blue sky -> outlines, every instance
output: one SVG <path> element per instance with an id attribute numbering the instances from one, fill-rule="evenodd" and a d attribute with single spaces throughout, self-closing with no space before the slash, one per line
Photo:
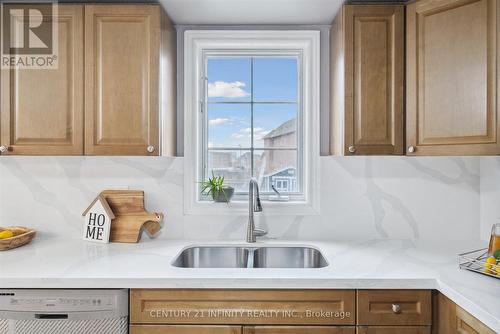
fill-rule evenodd
<path id="1" fill-rule="evenodd" d="M 254 58 L 253 77 L 253 101 L 258 102 L 297 102 L 297 60 L 293 58 Z M 250 102 L 252 89 L 251 58 L 209 58 L 208 65 L 209 102 Z M 251 108 L 250 104 L 224 104 L 210 103 L 208 111 L 209 127 L 209 147 L 235 147 L 250 148 L 250 134 Z M 254 104 L 254 141 L 256 147 L 263 147 L 262 137 L 286 121 L 296 117 L 297 113 L 297 104 Z"/>

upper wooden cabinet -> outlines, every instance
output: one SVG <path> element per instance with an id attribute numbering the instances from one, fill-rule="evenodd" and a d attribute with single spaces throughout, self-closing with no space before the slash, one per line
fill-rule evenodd
<path id="1" fill-rule="evenodd" d="M 392 5 L 345 5 L 334 21 L 331 32 L 331 101 L 332 105 L 331 122 L 331 153 L 343 155 L 394 155 L 403 154 L 404 104 L 404 6 Z"/>
<path id="2" fill-rule="evenodd" d="M 86 99 L 85 111 L 86 121 L 85 150 L 88 155 L 159 155 L 159 82 L 160 7 L 145 5 L 92 5 L 85 8 L 85 69 Z"/>
<path id="3" fill-rule="evenodd" d="M 74 5 L 60 5 L 57 17 L 53 17 L 53 21 L 58 23 L 58 69 L 2 69 L 1 76 L 0 145 L 9 149 L 1 154 L 16 155 L 82 155 L 84 151 L 83 142 L 83 69 L 83 7 Z"/>
<path id="4" fill-rule="evenodd" d="M 175 155 L 175 100 L 176 60 L 175 29 L 159 5 L 154 4 L 132 5 L 72 5 L 60 4 L 58 8 L 58 15 L 54 18 L 58 23 L 58 68 L 42 70 L 1 70 L 0 146 L 8 148 L 3 154 L 38 155 L 160 155 Z"/>
<path id="5" fill-rule="evenodd" d="M 496 0 L 421 0 L 407 6 L 407 153 L 415 155 L 487 155 L 500 154 L 499 132 L 500 124 L 498 117 L 497 96 L 498 65 L 497 56 L 499 47 L 497 25 L 500 9 Z"/>

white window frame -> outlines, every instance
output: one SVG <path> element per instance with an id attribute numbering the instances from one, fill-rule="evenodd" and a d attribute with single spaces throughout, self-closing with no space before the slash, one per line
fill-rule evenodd
<path id="1" fill-rule="evenodd" d="M 204 200 L 199 195 L 199 186 L 197 182 L 203 178 L 202 171 L 203 138 L 205 124 L 200 116 L 204 106 L 206 88 L 201 79 L 203 76 L 205 53 L 213 53 L 219 50 L 244 53 L 257 50 L 261 53 L 285 50 L 300 51 L 302 58 L 301 78 L 302 96 L 302 140 L 303 158 L 302 165 L 303 185 L 301 198 L 293 198 L 287 202 L 265 201 L 263 215 L 308 215 L 319 214 L 319 168 L 320 144 L 319 131 L 320 95 L 320 31 L 312 31 L 214 30 L 189 30 L 184 32 L 184 89 L 185 123 L 184 141 L 185 145 L 184 164 L 184 210 L 186 214 L 213 215 L 244 213 L 248 211 L 248 202 L 235 200 L 228 205 Z"/>

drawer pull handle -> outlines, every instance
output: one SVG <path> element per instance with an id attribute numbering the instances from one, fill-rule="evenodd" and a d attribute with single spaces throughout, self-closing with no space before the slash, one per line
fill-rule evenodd
<path id="1" fill-rule="evenodd" d="M 392 304 L 392 311 L 396 314 L 401 314 L 401 306 L 398 304 Z"/>

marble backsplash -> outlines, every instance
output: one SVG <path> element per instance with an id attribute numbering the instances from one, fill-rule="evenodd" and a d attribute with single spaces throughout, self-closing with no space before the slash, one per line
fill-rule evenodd
<path id="1" fill-rule="evenodd" d="M 480 164 L 480 173 L 481 177 L 480 186 L 480 214 L 481 218 L 480 235 L 483 240 L 489 240 L 492 225 L 495 224 L 500 223 L 500 157 L 481 157 Z"/>
<path id="2" fill-rule="evenodd" d="M 360 240 L 392 238 L 441 243 L 470 239 L 480 239 L 480 189 L 483 185 L 480 179 L 480 158 L 432 157 L 423 158 L 407 157 L 321 157 L 321 214 L 316 216 L 268 216 L 260 215 L 258 223 L 269 230 L 269 237 L 291 240 Z M 216 216 L 185 216 L 183 209 L 183 158 L 146 157 L 0 157 L 0 225 L 22 225 L 34 227 L 40 231 L 40 237 L 53 238 L 79 238 L 81 234 L 82 212 L 102 189 L 141 189 L 146 191 L 146 206 L 149 211 L 165 212 L 165 222 L 159 239 L 244 240 L 247 219 L 246 215 Z M 494 160 L 497 164 L 497 184 L 500 174 L 500 160 Z"/>

